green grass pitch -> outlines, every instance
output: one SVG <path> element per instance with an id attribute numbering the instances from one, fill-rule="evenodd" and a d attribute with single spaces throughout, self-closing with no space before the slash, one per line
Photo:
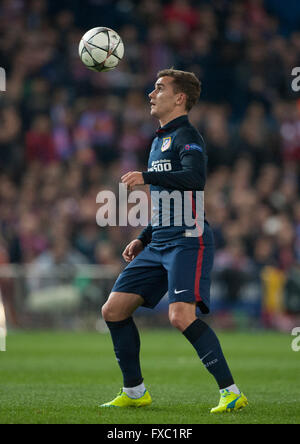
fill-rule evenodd
<path id="1" fill-rule="evenodd" d="M 292 335 L 271 332 L 257 332 L 249 333 L 231 332 L 219 333 L 220 341 L 236 381 L 248 398 L 250 406 L 239 412 L 212 416 L 208 411 L 219 402 L 219 393 L 213 378 L 202 365 L 194 350 L 180 332 L 171 330 L 141 330 L 142 351 L 141 356 L 143 374 L 153 399 L 152 406 L 139 409 L 99 409 L 96 405 L 110 400 L 115 396 L 122 384 L 120 371 L 113 354 L 111 340 L 109 334 L 69 332 L 25 332 L 11 333 L 7 339 L 7 352 L 0 352 L 0 424 L 15 423 L 43 423 L 144 424 L 252 423 L 300 423 L 300 353 L 291 350 Z"/>

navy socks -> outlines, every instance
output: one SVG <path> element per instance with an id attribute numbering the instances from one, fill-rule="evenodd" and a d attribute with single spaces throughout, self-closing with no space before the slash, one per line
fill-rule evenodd
<path id="1" fill-rule="evenodd" d="M 192 324 L 183 331 L 184 336 L 186 337 L 196 350 L 202 362 L 207 369 L 215 378 L 219 386 L 220 390 L 234 384 L 232 376 L 222 351 L 218 338 L 211 328 L 205 323 L 199 319 L 196 319 Z"/>
<path id="2" fill-rule="evenodd" d="M 115 354 L 123 375 L 123 381 L 124 387 L 134 387 L 140 385 L 143 381 L 141 371 L 139 355 L 140 351 L 140 340 L 138 331 L 132 317 L 130 317 L 122 321 L 114 322 L 107 321 L 106 323 L 110 331 L 114 347 Z M 234 384 L 234 381 L 222 351 L 218 338 L 211 328 L 205 323 L 197 318 L 187 329 L 183 331 L 184 335 L 194 347 L 207 370 L 214 376 L 219 386 L 220 390 Z"/>
<path id="3" fill-rule="evenodd" d="M 140 339 L 138 331 L 132 317 L 126 319 L 121 321 L 115 322 L 105 321 L 110 331 L 114 347 L 115 354 L 123 375 L 123 379 L 124 387 L 135 387 L 143 382 L 140 365 L 139 355 L 140 351 Z"/>

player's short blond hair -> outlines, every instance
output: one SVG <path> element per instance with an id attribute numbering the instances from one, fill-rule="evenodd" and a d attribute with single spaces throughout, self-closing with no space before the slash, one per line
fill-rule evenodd
<path id="1" fill-rule="evenodd" d="M 190 72 L 182 71 L 171 68 L 162 70 L 157 73 L 157 79 L 166 76 L 173 78 L 173 85 L 175 93 L 183 92 L 187 96 L 186 103 L 186 110 L 190 111 L 193 106 L 198 102 L 200 96 L 201 90 L 201 83 L 194 73 Z"/>

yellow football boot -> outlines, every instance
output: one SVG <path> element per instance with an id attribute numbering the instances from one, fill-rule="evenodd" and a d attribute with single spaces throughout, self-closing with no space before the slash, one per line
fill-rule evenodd
<path id="1" fill-rule="evenodd" d="M 211 409 L 210 413 L 219 413 L 236 411 L 241 409 L 247 405 L 248 401 L 246 397 L 243 393 L 238 394 L 238 395 L 226 389 L 224 389 L 221 393 L 220 401 L 218 406 Z"/>
<path id="2" fill-rule="evenodd" d="M 140 398 L 132 398 L 130 397 L 121 389 L 119 393 L 116 398 L 115 398 L 110 402 L 100 405 L 100 407 L 141 407 L 149 405 L 152 403 L 152 399 L 147 389 L 144 393 Z"/>

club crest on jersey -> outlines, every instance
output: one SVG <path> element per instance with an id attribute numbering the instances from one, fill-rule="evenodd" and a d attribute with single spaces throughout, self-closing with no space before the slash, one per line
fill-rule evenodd
<path id="1" fill-rule="evenodd" d="M 161 147 L 161 151 L 163 152 L 165 151 L 170 147 L 172 139 L 171 137 L 165 137 L 167 138 L 163 138 L 162 146 Z"/>

